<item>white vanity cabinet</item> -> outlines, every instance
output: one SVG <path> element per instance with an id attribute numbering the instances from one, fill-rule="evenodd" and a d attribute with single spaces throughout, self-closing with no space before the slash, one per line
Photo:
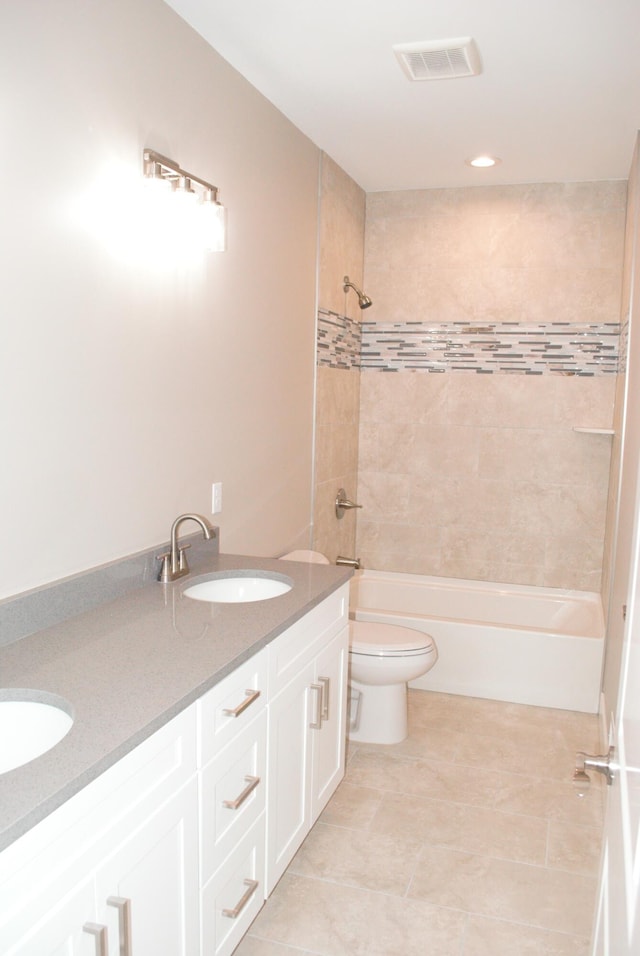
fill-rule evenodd
<path id="1" fill-rule="evenodd" d="M 344 586 L 272 642 L 269 648 L 269 700 L 267 812 L 267 861 L 266 888 L 269 895 L 344 774 L 348 649 L 348 586 Z"/>
<path id="2" fill-rule="evenodd" d="M 151 953 L 155 956 L 192 956 L 198 950 L 198 868 L 197 791 L 195 749 L 195 707 L 176 718 L 0 854 L 0 951 L 5 956 L 120 956 Z"/>
<path id="3" fill-rule="evenodd" d="M 14 956 L 229 956 L 233 952 L 343 775 L 346 726 L 346 686 L 348 651 L 348 585 L 342 586 L 222 680 L 198 700 L 0 853 L 0 955 Z"/>

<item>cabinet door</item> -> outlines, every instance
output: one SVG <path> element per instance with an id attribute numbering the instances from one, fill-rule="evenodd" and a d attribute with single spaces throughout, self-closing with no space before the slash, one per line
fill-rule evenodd
<path id="1" fill-rule="evenodd" d="M 4 956 L 93 956 L 97 953 L 96 938 L 82 929 L 86 923 L 94 923 L 96 918 L 94 884 L 93 879 L 89 878 L 65 897 L 41 919 L 20 939 L 9 944 L 8 949 L 3 950 Z"/>
<path id="2" fill-rule="evenodd" d="M 312 768 L 310 792 L 310 826 L 313 824 L 335 790 L 344 775 L 346 732 L 347 678 L 348 654 L 348 628 L 344 628 L 318 656 L 316 662 L 315 684 L 321 686 L 320 711 L 321 720 L 319 729 L 311 729 L 312 741 Z"/>
<path id="3" fill-rule="evenodd" d="M 308 792 L 308 782 L 310 771 L 310 741 L 308 727 L 309 699 L 313 692 L 312 687 L 314 670 L 312 662 L 269 703 L 269 719 L 267 773 L 267 861 L 266 892 L 270 894 L 310 828 Z"/>
<path id="4" fill-rule="evenodd" d="M 178 793 L 159 808 L 120 845 L 98 870 L 96 878 L 97 922 L 108 926 L 109 940 L 109 956 L 117 956 L 128 951 L 120 945 L 120 935 L 125 933 L 126 922 L 130 923 L 131 953 L 146 956 L 192 956 L 199 951 L 199 911 L 197 809 L 197 784 L 195 776 Z"/>

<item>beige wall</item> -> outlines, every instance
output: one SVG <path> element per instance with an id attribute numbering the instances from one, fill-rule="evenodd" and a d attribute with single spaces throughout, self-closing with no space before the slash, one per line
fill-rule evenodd
<path id="1" fill-rule="evenodd" d="M 360 373 L 358 368 L 348 369 L 317 367 L 315 488 L 313 548 L 325 553 L 332 562 L 339 555 L 353 557 L 355 553 L 356 511 L 347 512 L 339 521 L 335 513 L 335 500 L 338 489 L 343 486 L 351 498 L 355 498 L 357 482 L 359 384 Z M 343 276 L 347 275 L 358 285 L 362 285 L 364 242 L 365 194 L 349 176 L 323 153 L 321 176 L 319 282 L 318 303 L 320 307 L 357 321 L 361 318 L 356 296 L 352 290 L 346 296 L 343 290 Z"/>
<path id="2" fill-rule="evenodd" d="M 361 375 L 359 498 L 364 507 L 358 522 L 358 550 L 368 567 L 536 585 L 598 589 L 601 581 L 611 438 L 575 433 L 572 426 L 611 427 L 615 376 L 565 377 L 550 373 L 535 377 L 513 374 L 398 372 L 390 374 L 367 370 Z M 626 188 L 624 182 L 521 186 L 379 194 L 367 197 L 365 275 L 367 290 L 377 304 L 370 317 L 380 322 L 412 320 L 618 323 Z"/>
<path id="3" fill-rule="evenodd" d="M 211 481 L 223 481 L 222 549 L 268 555 L 310 541 L 318 170 L 319 151 L 160 0 L 113 0 L 80 6 L 71 0 L 48 3 L 26 0 L 4 5 L 0 14 L 2 149 L 3 282 L 0 405 L 2 536 L 0 595 L 9 595 L 167 540 L 172 518 L 189 509 L 211 515 Z M 197 175 L 219 184 L 229 217 L 228 251 L 184 267 L 142 264 L 137 247 L 122 255 L 82 228 L 70 210 L 114 160 L 131 175 L 138 175 L 145 145 L 166 154 Z M 132 237 L 127 208 L 116 195 L 112 204 L 124 237 Z"/>

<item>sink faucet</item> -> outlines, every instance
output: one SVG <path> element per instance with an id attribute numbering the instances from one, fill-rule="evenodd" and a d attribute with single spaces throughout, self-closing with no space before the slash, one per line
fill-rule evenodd
<path id="1" fill-rule="evenodd" d="M 215 530 L 200 514 L 188 513 L 179 516 L 172 524 L 171 533 L 171 545 L 170 550 L 157 556 L 158 560 L 162 561 L 158 579 L 161 583 L 168 583 L 189 573 L 189 568 L 185 552 L 191 546 L 188 544 L 179 548 L 178 541 L 178 531 L 183 522 L 192 520 L 199 524 L 202 530 L 205 540 L 210 540 L 215 537 Z"/>

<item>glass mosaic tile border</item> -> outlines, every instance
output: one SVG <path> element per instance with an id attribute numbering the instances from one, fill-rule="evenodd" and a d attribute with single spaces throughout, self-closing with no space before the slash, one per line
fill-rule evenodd
<path id="1" fill-rule="evenodd" d="M 409 321 L 400 323 L 362 322 L 361 370 L 420 370 L 437 373 L 448 371 L 471 371 L 477 373 L 518 373 L 532 375 L 551 373 L 569 375 L 592 376 L 617 373 L 620 330 L 619 323 L 584 324 L 555 322 L 533 323 L 509 322 L 493 323 L 467 322 L 437 323 L 422 321 Z"/>
<path id="2" fill-rule="evenodd" d="M 319 309 L 317 327 L 317 366 L 350 369 L 360 367 L 361 340 L 361 325 L 345 316 L 325 309 Z"/>

